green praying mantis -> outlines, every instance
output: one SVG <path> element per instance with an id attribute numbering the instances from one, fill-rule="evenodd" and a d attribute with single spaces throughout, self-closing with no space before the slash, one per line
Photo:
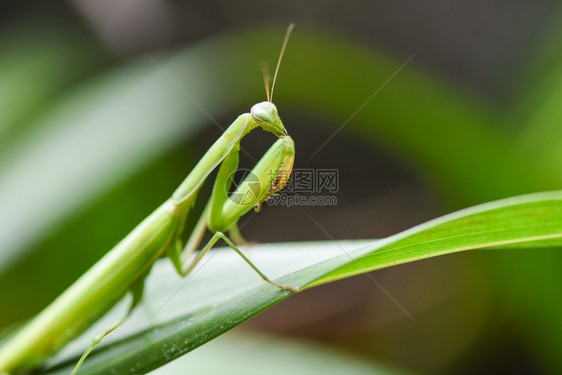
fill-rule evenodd
<path id="1" fill-rule="evenodd" d="M 283 290 L 298 292 L 296 288 L 279 284 L 266 277 L 234 244 L 244 243 L 237 226 L 239 218 L 253 208 L 259 209 L 262 203 L 285 186 L 291 174 L 295 155 L 294 142 L 287 132 L 272 101 L 272 97 L 279 66 L 289 37 L 294 25 L 290 24 L 286 33 L 270 91 L 267 76 L 265 76 L 267 101 L 254 105 L 249 113 L 242 114 L 227 128 L 219 139 L 214 143 L 172 195 L 89 270 L 39 314 L 10 337 L 0 349 L 0 375 L 25 373 L 38 367 L 48 358 L 89 327 L 130 291 L 133 299 L 128 312 L 124 318 L 94 338 L 91 345 L 85 352 L 71 374 L 76 374 L 87 356 L 100 341 L 124 321 L 141 300 L 145 279 L 155 261 L 164 255 L 169 257 L 178 273 L 183 276 L 187 276 L 217 241 L 221 238 L 244 259 L 265 281 Z M 278 139 L 253 168 L 252 173 L 239 186 L 229 198 L 228 191 L 232 182 L 231 177 L 238 167 L 240 144 L 243 137 L 257 127 L 274 134 Z M 182 240 L 185 224 L 202 185 L 212 172 L 220 166 L 209 200 L 185 245 Z M 214 234 L 209 242 L 195 255 L 207 227 Z M 231 199 L 235 195 L 252 199 Z M 232 241 L 222 232 L 229 232 Z"/>

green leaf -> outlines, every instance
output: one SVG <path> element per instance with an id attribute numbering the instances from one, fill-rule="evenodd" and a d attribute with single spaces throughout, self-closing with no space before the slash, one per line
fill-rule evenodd
<path id="1" fill-rule="evenodd" d="M 351 254 L 354 260 L 322 277 L 313 284 L 317 285 L 370 271 L 422 259 L 467 250 L 491 248 L 534 247 L 554 247 L 562 244 L 562 192 L 556 191 L 515 197 L 480 205 L 453 213 L 431 221 L 380 241 L 374 246 L 367 246 L 364 250 L 356 251 Z"/>
<path id="2" fill-rule="evenodd" d="M 514 197 L 477 206 L 456 212 L 428 222 L 382 240 L 364 241 L 337 241 L 313 243 L 262 245 L 248 251 L 258 267 L 277 281 L 304 289 L 377 269 L 459 251 L 490 248 L 554 246 L 562 244 L 562 190 Z M 216 250 L 209 255 L 206 262 L 195 271 L 194 276 L 183 281 L 173 273 L 172 268 L 167 261 L 159 261 L 148 279 L 144 305 L 117 332 L 112 343 L 94 352 L 84 365 L 81 374 L 130 373 L 142 374 L 160 366 L 207 342 L 288 297 L 290 293 L 265 284 L 231 251 Z M 127 303 L 123 303 L 61 354 L 61 358 L 69 358 L 80 354 L 95 333 L 101 331 L 124 312 Z M 73 359 L 48 373 L 53 374 L 66 373 L 77 359 Z"/>
<path id="3" fill-rule="evenodd" d="M 0 155 L 0 164 L 6 151 L 14 140 L 34 130 L 30 121 L 49 105 L 56 101 L 61 93 L 70 86 L 107 63 L 108 57 L 97 45 L 93 37 L 86 35 L 83 30 L 78 30 L 63 22 L 57 22 L 57 27 L 53 27 L 51 16 L 43 18 L 32 12 L 25 13 L 10 22 L 4 22 L 0 28 L 0 83 Z"/>

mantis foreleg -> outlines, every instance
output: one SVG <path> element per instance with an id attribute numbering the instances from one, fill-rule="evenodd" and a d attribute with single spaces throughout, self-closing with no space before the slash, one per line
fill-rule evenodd
<path id="1" fill-rule="evenodd" d="M 254 206 L 258 205 L 272 193 L 274 189 L 279 189 L 279 175 L 290 173 L 290 170 L 282 169 L 287 167 L 292 168 L 292 160 L 294 156 L 294 147 L 291 139 L 287 136 L 277 141 L 270 149 L 250 174 L 254 179 L 251 186 L 249 181 L 244 181 L 233 194 L 245 194 L 252 190 L 256 200 L 245 202 L 237 202 L 235 206 L 230 206 L 232 201 L 228 196 L 227 191 L 231 184 L 231 178 L 238 166 L 238 155 L 239 147 L 235 147 L 225 158 L 220 168 L 214 185 L 212 194 L 198 222 L 194 231 L 182 253 L 182 255 L 177 248 L 169 250 L 168 254 L 179 273 L 183 276 L 187 276 L 218 240 L 222 239 L 250 265 L 263 280 L 283 290 L 298 291 L 296 288 L 279 284 L 271 280 L 252 263 L 242 252 L 222 231 L 234 228 L 234 233 L 239 235 L 236 223 L 240 217 Z M 193 259 L 187 259 L 193 252 L 200 240 L 201 230 L 205 224 L 212 228 L 217 228 L 212 238 Z M 259 189 L 255 189 L 256 179 L 262 182 Z M 225 213 L 229 213 L 228 220 L 225 220 Z M 176 247 L 181 242 L 177 240 Z M 291 159 L 290 163 L 286 162 Z"/>

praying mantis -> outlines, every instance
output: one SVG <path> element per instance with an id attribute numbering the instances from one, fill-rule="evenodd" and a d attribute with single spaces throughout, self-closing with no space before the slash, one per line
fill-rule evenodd
<path id="1" fill-rule="evenodd" d="M 162 256 L 169 257 L 178 273 L 183 276 L 187 276 L 218 240 L 222 239 L 233 249 L 267 282 L 282 290 L 297 292 L 296 288 L 276 283 L 263 274 L 235 245 L 243 242 L 237 226 L 239 218 L 253 208 L 258 210 L 262 203 L 285 186 L 291 174 L 295 155 L 294 142 L 287 132 L 272 101 L 273 92 L 281 60 L 294 24 L 287 30 L 270 90 L 268 83 L 269 78 L 265 76 L 267 101 L 254 105 L 249 113 L 242 114 L 227 128 L 219 139 L 213 144 L 171 196 L 71 286 L 34 318 L 5 341 L 0 350 L 0 375 L 25 373 L 38 367 L 48 358 L 89 327 L 129 292 L 133 297 L 126 317 L 95 337 L 73 370 L 72 375 L 76 374 L 87 356 L 100 341 L 123 322 L 142 299 L 144 281 L 155 261 Z M 241 183 L 229 198 L 228 191 L 232 183 L 231 177 L 238 167 L 240 142 L 249 132 L 258 127 L 275 135 L 277 140 L 257 163 L 249 176 Z M 182 240 L 185 224 L 200 189 L 215 168 L 219 168 L 210 198 L 185 245 Z M 207 227 L 213 234 L 211 240 L 195 255 Z M 230 199 L 236 195 L 252 199 Z M 222 232 L 229 232 L 232 241 Z"/>

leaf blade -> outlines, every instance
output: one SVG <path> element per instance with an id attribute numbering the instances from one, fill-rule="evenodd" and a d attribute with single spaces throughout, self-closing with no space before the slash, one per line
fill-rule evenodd
<path id="1" fill-rule="evenodd" d="M 562 190 L 514 197 L 469 208 L 435 219 L 385 239 L 372 241 L 367 245 L 362 241 L 316 243 L 315 245 L 297 244 L 278 244 L 266 251 L 267 245 L 262 245 L 264 252 L 252 254 L 260 267 L 264 265 L 272 269 L 278 266 L 284 275 L 277 281 L 305 289 L 342 279 L 360 273 L 448 253 L 516 244 L 529 247 L 562 245 Z M 132 335 L 93 353 L 82 369 L 83 374 L 101 374 L 113 371 L 142 374 L 168 362 L 207 342 L 288 297 L 290 293 L 262 283 L 250 272 L 250 278 L 238 284 L 236 280 L 221 278 L 228 270 L 232 271 L 235 254 L 216 251 L 212 257 L 222 261 L 222 265 L 209 264 L 194 276 L 192 288 L 185 290 L 191 297 L 184 299 L 176 285 L 167 291 L 177 297 L 171 303 L 180 306 L 180 311 L 163 317 L 160 323 L 154 325 L 154 314 L 148 316 L 149 326 L 137 331 Z M 211 291 L 223 291 L 225 295 L 212 298 L 190 310 L 190 298 L 198 298 L 197 293 L 207 294 Z M 148 285 L 170 278 L 168 264 L 159 261 L 157 274 L 153 276 Z M 71 360 L 47 374 L 65 374 L 75 361 Z M 308 247 L 311 252 L 314 245 L 321 254 L 317 254 L 317 259 L 307 258 L 303 253 Z M 147 291 L 148 299 L 163 293 L 156 289 Z M 357 249 L 341 254 L 344 245 L 348 247 L 362 245 Z M 160 309 L 160 301 L 152 307 Z M 229 290 L 228 286 L 234 283 L 235 287 Z"/>

